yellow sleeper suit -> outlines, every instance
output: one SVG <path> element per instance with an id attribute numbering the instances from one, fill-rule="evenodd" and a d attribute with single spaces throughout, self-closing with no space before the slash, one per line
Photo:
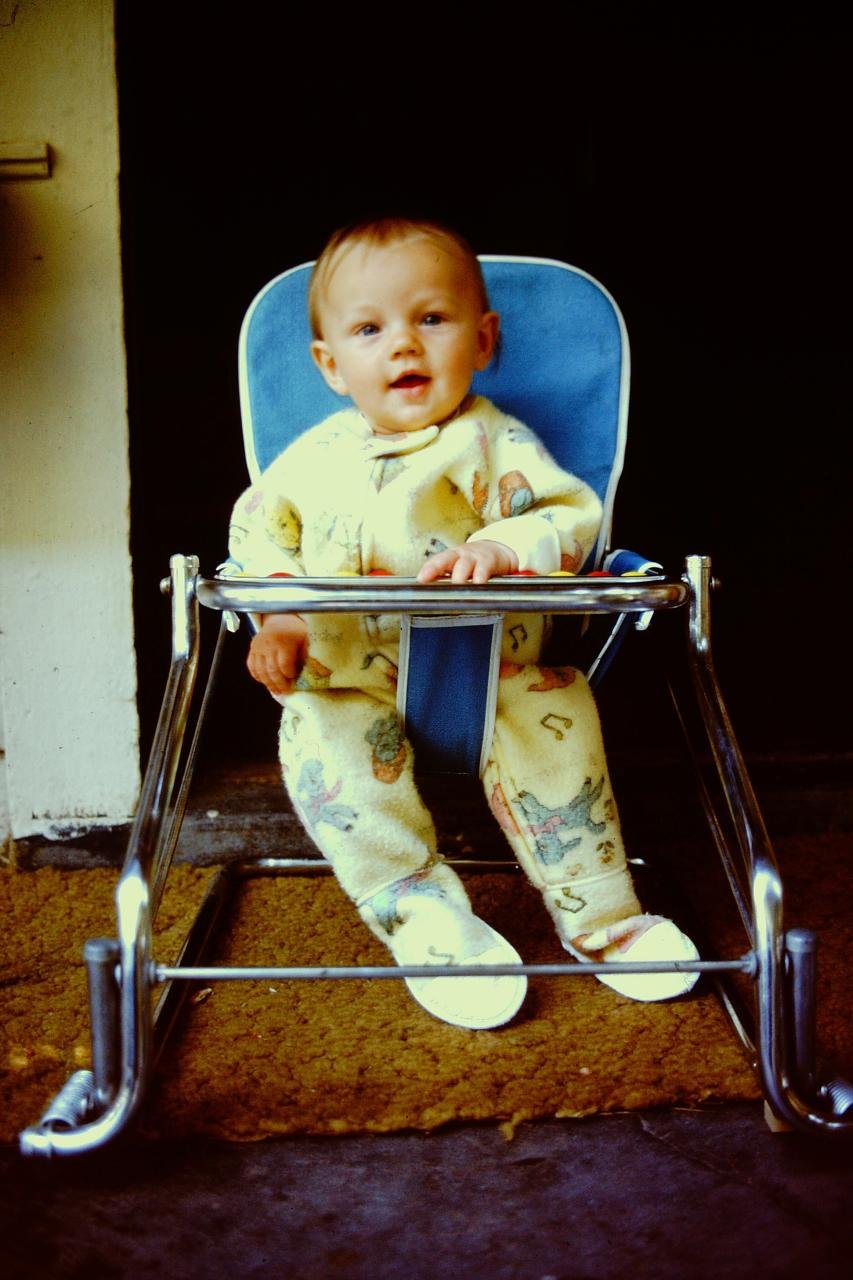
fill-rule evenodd
<path id="1" fill-rule="evenodd" d="M 482 537 L 498 540 L 517 552 L 520 567 L 542 573 L 580 568 L 593 544 L 602 514 L 597 496 L 580 480 L 558 468 L 534 433 L 481 397 L 472 397 L 448 423 L 393 437 L 374 434 L 357 409 L 339 411 L 295 441 L 235 503 L 229 542 L 231 573 L 336 576 L 382 571 L 413 578 L 430 554 Z M 285 696 L 279 747 L 284 779 L 295 809 L 364 919 L 386 942 L 395 925 L 394 904 L 401 887 L 468 902 L 456 874 L 437 858 L 434 825 L 413 781 L 413 753 L 398 724 L 396 695 L 400 621 L 398 615 L 309 614 L 309 656 L 293 694 Z M 539 889 L 565 941 L 640 911 L 628 871 L 594 703 L 584 677 L 572 668 L 540 668 L 537 663 L 548 620 L 529 614 L 506 617 L 494 736 L 483 776 L 487 800 L 525 873 Z"/>

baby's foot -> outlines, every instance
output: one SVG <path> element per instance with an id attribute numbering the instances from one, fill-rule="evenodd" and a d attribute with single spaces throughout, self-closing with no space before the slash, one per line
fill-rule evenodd
<path id="1" fill-rule="evenodd" d="M 699 958 L 695 944 L 672 921 L 660 916 L 643 914 L 635 916 L 575 937 L 570 942 L 563 940 L 563 947 L 581 961 L 691 961 Z M 656 1001 L 674 998 L 690 991 L 698 979 L 697 972 L 672 972 L 610 975 L 598 974 L 600 981 L 626 997 L 639 1001 Z"/>
<path id="2" fill-rule="evenodd" d="M 389 948 L 400 966 L 521 964 L 521 957 L 508 941 L 471 911 L 470 906 L 439 890 L 426 879 L 413 878 L 383 891 L 361 907 L 361 914 Z M 419 977 L 403 979 L 415 1000 L 434 1017 L 454 1025 L 475 1029 L 496 1028 L 513 1019 L 526 996 L 527 978 L 523 975 L 473 977 Z M 393 925 L 389 928 L 388 893 L 393 893 Z"/>

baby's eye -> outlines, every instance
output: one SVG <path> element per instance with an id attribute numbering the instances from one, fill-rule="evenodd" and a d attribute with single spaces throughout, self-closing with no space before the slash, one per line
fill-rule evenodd
<path id="1" fill-rule="evenodd" d="M 427 313 L 422 320 L 423 325 L 434 326 L 442 324 L 444 321 L 444 317 L 437 313 Z"/>
<path id="2" fill-rule="evenodd" d="M 356 330 L 356 335 L 368 337 L 372 336 L 379 332 L 378 325 L 368 322 L 359 326 Z"/>

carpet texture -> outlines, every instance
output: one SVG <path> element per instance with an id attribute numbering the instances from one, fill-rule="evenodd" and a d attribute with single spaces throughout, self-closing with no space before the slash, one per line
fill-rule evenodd
<path id="1" fill-rule="evenodd" d="M 427 1130 L 452 1121 L 496 1120 L 510 1133 L 521 1120 L 663 1106 L 688 1106 L 761 1096 L 716 998 L 701 985 L 690 998 L 664 1005 L 640 1005 L 618 996 L 595 979 L 532 979 L 526 1004 L 514 1024 L 496 1031 L 467 1031 L 434 1021 L 411 1000 L 402 982 L 219 983 L 193 992 L 182 1031 L 162 1059 L 140 1126 L 145 1135 L 206 1135 L 235 1140 L 253 1140 L 276 1134 Z M 5 925 L 0 946 L 0 1019 L 3 1041 L 0 1077 L 4 1099 L 0 1140 L 13 1141 L 21 1128 L 33 1122 L 71 1071 L 88 1064 L 89 1052 L 82 945 L 87 937 L 114 933 L 114 872 L 45 870 L 0 873 L 0 902 Z M 367 932 L 331 877 L 248 880 L 234 903 L 216 958 L 246 964 L 386 964 L 387 952 Z M 838 1070 L 852 1074 L 853 1042 L 846 1004 L 851 898 L 850 836 L 829 836 L 779 842 L 777 849 L 786 874 L 789 924 L 809 923 L 822 939 L 818 1036 L 820 1048 Z M 475 907 L 533 963 L 563 959 L 539 898 L 519 875 L 477 874 L 466 879 Z M 157 959 L 173 959 L 210 872 L 180 865 L 173 870 L 158 922 Z M 741 934 L 725 929 L 714 939 L 722 955 L 735 956 L 745 949 Z"/>

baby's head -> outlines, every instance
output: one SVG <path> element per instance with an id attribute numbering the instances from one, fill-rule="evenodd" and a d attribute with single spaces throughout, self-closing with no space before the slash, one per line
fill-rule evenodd
<path id="1" fill-rule="evenodd" d="M 436 222 L 388 218 L 353 225 L 334 234 L 316 262 L 309 290 L 309 308 L 313 337 L 311 352 L 329 387 L 341 394 L 349 394 L 377 434 L 397 434 L 440 423 L 453 416 L 467 396 L 474 372 L 486 367 L 494 350 L 500 322 L 490 308 L 478 260 L 462 236 Z"/>

